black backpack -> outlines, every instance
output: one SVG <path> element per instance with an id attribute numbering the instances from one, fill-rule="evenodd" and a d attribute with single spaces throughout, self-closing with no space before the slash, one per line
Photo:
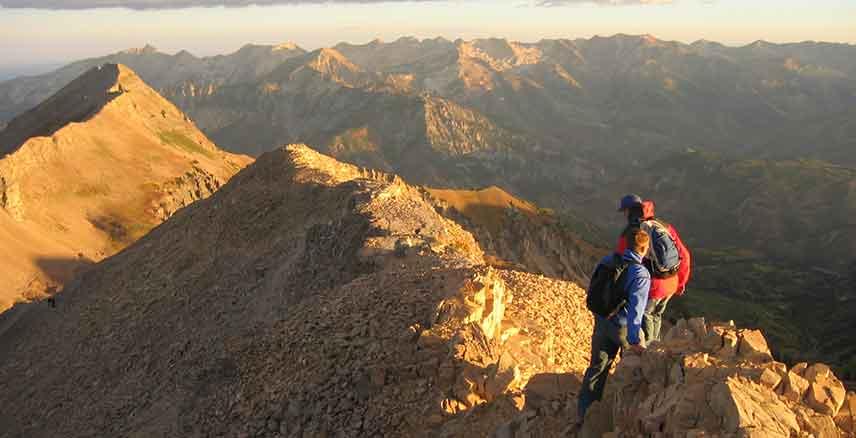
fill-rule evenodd
<path id="1" fill-rule="evenodd" d="M 638 263 L 624 260 L 622 256 L 614 253 L 611 258 L 597 267 L 591 279 L 587 294 L 586 307 L 595 314 L 605 318 L 609 318 L 615 315 L 627 302 L 628 296 L 623 284 L 624 275 L 629 265 Z"/>

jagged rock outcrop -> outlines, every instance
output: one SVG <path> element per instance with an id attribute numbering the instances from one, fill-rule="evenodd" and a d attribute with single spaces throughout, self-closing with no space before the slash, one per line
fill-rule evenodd
<path id="1" fill-rule="evenodd" d="M 225 181 L 202 168 L 194 166 L 184 174 L 176 177 L 172 180 L 165 183 L 158 191 L 160 195 L 152 204 L 152 215 L 163 221 L 167 219 L 180 209 L 194 202 L 209 196 L 218 190 Z"/>
<path id="2" fill-rule="evenodd" d="M 0 175 L 0 209 L 4 210 L 10 214 L 12 218 L 19 221 L 23 220 L 24 213 L 19 188 L 11 180 L 7 182 L 6 178 Z"/>
<path id="3" fill-rule="evenodd" d="M 112 254 L 129 244 L 187 204 L 208 196 L 251 160 L 247 157 L 224 153 L 208 140 L 183 113 L 155 92 L 127 67 L 113 64 L 93 68 L 38 106 L 14 119 L 0 135 L 0 243 L 4 250 L 0 254 L 0 311 L 7 310 L 16 300 L 36 298 L 56 290 L 81 268 Z"/>
<path id="4" fill-rule="evenodd" d="M 618 365 L 602 402 L 596 403 L 586 416 L 586 422 L 580 435 L 584 437 L 617 436 L 675 436 L 828 437 L 851 436 L 846 428 L 853 420 L 851 410 L 841 410 L 848 396 L 843 385 L 824 364 L 797 364 L 789 369 L 785 364 L 773 360 L 763 335 L 759 331 L 738 329 L 730 324 L 708 324 L 701 317 L 687 321 L 682 319 L 668 333 L 662 342 L 653 344 L 642 355 L 626 355 Z"/>
<path id="5" fill-rule="evenodd" d="M 575 390 L 573 376 L 582 372 L 592 320 L 583 303 L 584 293 L 572 283 L 488 267 L 476 239 L 459 225 L 439 214 L 420 188 L 408 185 L 398 177 L 337 162 L 304 146 L 291 146 L 266 154 L 210 197 L 183 209 L 139 241 L 78 277 L 56 300 L 56 308 L 36 303 L 16 308 L 10 321 L 0 321 L 0 405 L 0 436 L 150 435 L 167 436 L 460 436 L 472 433 L 486 435 L 516 415 L 547 405 Z"/>

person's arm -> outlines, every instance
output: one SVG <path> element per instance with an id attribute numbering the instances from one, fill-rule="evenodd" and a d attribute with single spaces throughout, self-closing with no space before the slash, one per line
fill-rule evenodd
<path id="1" fill-rule="evenodd" d="M 637 270 L 637 275 L 628 278 L 627 286 L 628 290 L 627 319 L 627 340 L 630 345 L 641 345 L 640 333 L 644 312 L 647 304 L 651 281 L 650 277 L 640 265 L 641 269 Z"/>
<path id="2" fill-rule="evenodd" d="M 682 241 L 676 230 L 671 225 L 669 231 L 676 243 L 680 254 L 681 262 L 678 273 L 678 284 L 677 295 L 681 295 L 683 294 L 691 276 L 692 258 L 688 249 Z"/>

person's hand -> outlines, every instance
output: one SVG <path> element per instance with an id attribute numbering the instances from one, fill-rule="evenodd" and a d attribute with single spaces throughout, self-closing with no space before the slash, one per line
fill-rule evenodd
<path id="1" fill-rule="evenodd" d="M 640 355 L 644 352 L 646 348 L 643 346 L 639 344 L 630 344 L 627 349 L 629 354 L 630 353 Z"/>

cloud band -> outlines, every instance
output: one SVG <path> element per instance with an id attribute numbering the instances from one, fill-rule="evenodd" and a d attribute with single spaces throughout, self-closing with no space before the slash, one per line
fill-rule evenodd
<path id="1" fill-rule="evenodd" d="M 429 0 L 0 0 L 0 8 L 25 8 L 59 10 L 71 10 L 105 8 L 124 8 L 138 10 L 163 9 L 175 9 L 197 7 L 244 7 L 254 5 L 264 6 L 275 5 L 320 4 L 332 3 L 363 4 L 389 2 L 401 3 L 431 1 Z M 590 3 L 604 5 L 626 5 L 663 4 L 672 3 L 673 0 L 533 0 L 529 4 L 539 7 L 564 6 L 573 4 Z"/>

